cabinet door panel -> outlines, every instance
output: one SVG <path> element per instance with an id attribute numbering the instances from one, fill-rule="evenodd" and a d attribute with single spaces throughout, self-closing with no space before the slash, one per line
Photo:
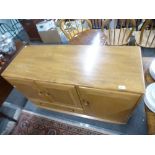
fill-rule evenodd
<path id="1" fill-rule="evenodd" d="M 71 85 L 67 85 L 51 83 L 45 82 L 36 81 L 36 83 L 41 90 L 45 92 L 45 94 L 48 98 L 50 102 L 52 102 L 56 104 L 64 105 L 68 106 L 81 108 L 81 104 L 77 93 L 75 87 Z"/>
<path id="2" fill-rule="evenodd" d="M 123 123 L 127 122 L 127 121 L 131 114 L 134 108 L 140 97 L 140 94 L 135 94 L 124 92 L 106 91 L 99 90 L 91 88 L 79 87 L 78 89 L 82 102 L 85 112 L 89 115 L 104 119 L 110 122 Z"/>
<path id="3" fill-rule="evenodd" d="M 27 98 L 32 99 L 36 99 L 42 101 L 47 101 L 43 93 L 43 92 L 40 91 L 37 87 L 33 81 L 29 80 L 22 80 L 8 79 L 9 82 L 13 85 L 15 85 L 13 86 L 27 97 Z"/>

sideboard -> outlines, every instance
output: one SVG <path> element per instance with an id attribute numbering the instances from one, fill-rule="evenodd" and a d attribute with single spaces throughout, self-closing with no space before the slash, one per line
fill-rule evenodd
<path id="1" fill-rule="evenodd" d="M 102 46 L 94 45 L 90 46 L 86 45 L 80 45 L 76 46 L 72 45 L 32 45 L 28 46 L 25 46 L 3 73 L 2 76 L 15 87 L 19 90 L 30 100 L 35 104 L 41 107 L 53 110 L 83 117 L 87 117 L 91 119 L 103 120 L 104 121 L 122 124 L 127 123 L 127 122 L 133 111 L 143 96 L 145 90 L 140 47 L 126 46 Z"/>

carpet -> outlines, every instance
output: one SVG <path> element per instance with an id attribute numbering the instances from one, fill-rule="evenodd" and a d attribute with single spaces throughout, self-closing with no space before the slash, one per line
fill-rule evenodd
<path id="1" fill-rule="evenodd" d="M 85 128 L 76 126 L 65 123 L 64 123 L 47 118 L 39 115 L 35 115 L 31 113 L 23 111 L 21 115 L 16 127 L 14 129 L 11 134 L 14 135 L 99 135 L 104 134 L 97 131 L 95 131 Z"/>

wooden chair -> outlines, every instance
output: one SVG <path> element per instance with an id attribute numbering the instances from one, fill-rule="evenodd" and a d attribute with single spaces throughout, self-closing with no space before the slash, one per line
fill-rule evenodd
<path id="1" fill-rule="evenodd" d="M 135 36 L 136 44 L 142 47 L 151 48 L 155 48 L 155 21 L 150 19 L 149 20 L 145 20 L 145 21 L 142 26 L 141 29 L 141 30 L 135 32 Z"/>
<path id="2" fill-rule="evenodd" d="M 92 25 L 90 21 L 91 20 L 85 20 L 87 19 L 83 20 L 72 20 L 68 19 L 70 20 L 60 20 L 59 22 L 59 26 L 62 31 L 68 39 L 69 41 L 75 37 L 76 37 L 81 33 L 90 29 L 92 29 Z"/>
<path id="3" fill-rule="evenodd" d="M 102 22 L 102 26 L 103 36 L 105 39 L 105 45 L 117 45 L 115 46 L 122 45 L 127 45 L 129 42 L 129 40 L 135 28 L 136 24 L 134 20 L 130 19 L 128 19 L 124 20 L 126 19 L 115 20 L 117 19 L 113 20 L 109 19 L 107 20 L 103 20 Z"/>
<path id="4" fill-rule="evenodd" d="M 101 29 L 102 25 L 102 19 L 90 19 L 92 26 L 93 29 Z"/>

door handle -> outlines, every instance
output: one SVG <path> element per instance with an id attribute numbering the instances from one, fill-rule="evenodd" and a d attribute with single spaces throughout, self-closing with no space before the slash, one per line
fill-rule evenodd
<path id="1" fill-rule="evenodd" d="M 43 92 L 39 91 L 39 95 L 43 95 Z"/>
<path id="2" fill-rule="evenodd" d="M 47 97 L 50 102 L 54 102 L 55 101 L 53 95 L 50 93 L 49 92 L 45 92 L 45 96 Z"/>
<path id="3" fill-rule="evenodd" d="M 51 94 L 50 95 L 47 91 L 45 94 L 46 96 L 50 96 Z"/>
<path id="4" fill-rule="evenodd" d="M 87 106 L 89 106 L 89 102 L 88 101 L 84 101 L 84 105 Z"/>

